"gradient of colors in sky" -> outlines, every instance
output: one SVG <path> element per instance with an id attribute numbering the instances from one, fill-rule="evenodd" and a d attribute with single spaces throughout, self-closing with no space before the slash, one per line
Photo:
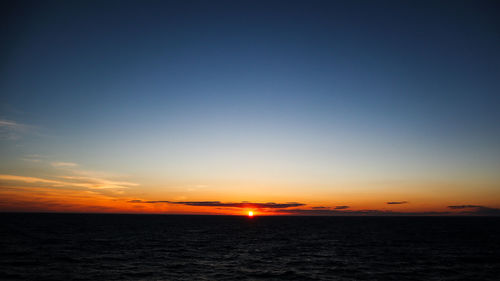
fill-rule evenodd
<path id="1" fill-rule="evenodd" d="M 0 122 L 0 211 L 112 212 L 242 214 L 252 210 L 257 214 L 499 214 L 500 202 L 500 9 L 499 1 L 3 1 L 1 9 Z"/>

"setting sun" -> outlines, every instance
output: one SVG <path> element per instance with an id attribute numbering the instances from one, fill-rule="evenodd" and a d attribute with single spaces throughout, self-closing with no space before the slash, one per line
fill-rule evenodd
<path id="1" fill-rule="evenodd" d="M 253 217 L 254 215 L 253 211 L 248 211 L 248 215 L 249 217 Z"/>

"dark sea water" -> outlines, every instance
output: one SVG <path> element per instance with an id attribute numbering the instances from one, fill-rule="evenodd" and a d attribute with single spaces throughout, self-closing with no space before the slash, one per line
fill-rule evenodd
<path id="1" fill-rule="evenodd" d="M 7 280 L 500 280 L 500 218 L 490 217 L 257 217 L 253 218 L 220 216 L 117 215 L 69 214 L 0 214 L 0 280 Z"/>

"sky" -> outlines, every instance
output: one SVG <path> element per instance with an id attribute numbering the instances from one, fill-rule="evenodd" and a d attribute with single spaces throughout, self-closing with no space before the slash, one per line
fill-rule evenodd
<path id="1" fill-rule="evenodd" d="M 243 214 L 250 210 L 261 215 L 483 215 L 500 214 L 500 4 L 496 1 L 69 1 L 20 1 L 2 1 L 0 11 L 0 211 L 155 213 L 178 214 Z"/>

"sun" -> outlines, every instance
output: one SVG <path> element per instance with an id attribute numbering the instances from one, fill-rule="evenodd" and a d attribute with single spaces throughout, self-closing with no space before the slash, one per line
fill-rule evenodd
<path id="1" fill-rule="evenodd" d="M 253 217 L 254 216 L 254 212 L 252 211 L 248 211 L 248 215 L 249 217 Z"/>

